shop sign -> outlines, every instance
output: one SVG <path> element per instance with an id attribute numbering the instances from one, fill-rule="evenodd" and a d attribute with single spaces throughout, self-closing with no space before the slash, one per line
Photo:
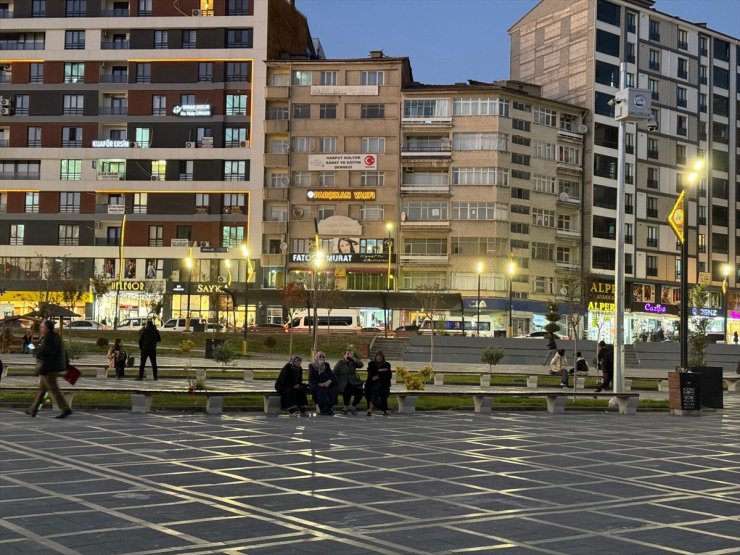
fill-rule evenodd
<path id="1" fill-rule="evenodd" d="M 172 113 L 177 116 L 184 117 L 210 117 L 212 114 L 212 106 L 208 104 L 186 104 L 182 105 L 175 105 L 172 110 Z"/>
<path id="2" fill-rule="evenodd" d="M 120 172 L 97 172 L 97 181 L 119 181 L 122 175 Z"/>
<path id="3" fill-rule="evenodd" d="M 105 139 L 101 140 L 92 140 L 91 145 L 94 148 L 130 148 L 131 144 L 129 140 L 120 140 Z"/>
<path id="4" fill-rule="evenodd" d="M 644 312 L 657 313 L 662 314 L 667 312 L 667 308 L 665 305 L 649 303 L 644 303 L 643 308 Z"/>
<path id="5" fill-rule="evenodd" d="M 740 319 L 740 311 L 731 310 L 730 312 L 729 310 L 729 318 L 736 319 Z"/>
<path id="6" fill-rule="evenodd" d="M 363 189 L 357 190 L 335 189 L 322 189 L 320 190 L 308 190 L 306 194 L 308 200 L 319 201 L 372 201 L 376 200 L 376 191 Z"/>
<path id="7" fill-rule="evenodd" d="M 342 264 L 355 264 L 388 263 L 388 253 L 333 253 L 325 255 L 324 260 L 329 263 Z M 289 262 L 294 263 L 299 263 L 308 264 L 312 261 L 313 255 L 308 253 L 289 253 Z M 392 264 L 397 259 L 394 253 L 391 260 Z"/>
<path id="8" fill-rule="evenodd" d="M 111 282 L 111 291 L 137 291 L 142 292 L 146 291 L 146 283 L 143 281 L 137 281 L 125 280 L 119 281 L 115 280 Z"/>
<path id="9" fill-rule="evenodd" d="M 722 315 L 720 309 L 714 308 L 704 308 L 692 307 L 690 310 L 692 316 L 703 317 L 717 317 Z"/>
<path id="10" fill-rule="evenodd" d="M 173 283 L 171 290 L 172 293 L 184 294 L 188 294 L 188 285 L 190 288 L 190 294 L 200 294 L 204 295 L 213 294 L 225 294 L 224 284 L 214 283 Z"/>
<path id="11" fill-rule="evenodd" d="M 588 307 L 588 311 L 612 312 L 616 311 L 615 310 L 615 303 L 603 302 L 589 302 Z"/>
<path id="12" fill-rule="evenodd" d="M 108 204 L 107 209 L 107 215 L 121 215 L 125 214 L 125 204 Z"/>
<path id="13" fill-rule="evenodd" d="M 377 169 L 377 157 L 373 154 L 328 154 L 324 155 L 308 155 L 308 170 L 318 171 L 321 170 L 373 170 Z"/>

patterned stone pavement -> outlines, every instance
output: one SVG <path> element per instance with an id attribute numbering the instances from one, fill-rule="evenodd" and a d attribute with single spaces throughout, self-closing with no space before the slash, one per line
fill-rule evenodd
<path id="1" fill-rule="evenodd" d="M 532 553 L 727 554 L 740 552 L 740 395 L 725 394 L 725 408 L 693 418 L 646 412 L 631 416 L 597 412 L 570 412 L 558 416 L 536 411 L 495 412 L 489 415 L 450 411 L 419 413 L 413 416 L 266 417 L 253 413 L 226 413 L 222 417 L 171 412 L 142 415 L 121 411 L 76 412 L 66 420 L 55 420 L 46 408 L 33 420 L 17 410 L 0 409 L 0 553 L 80 553 L 84 554 L 133 553 L 324 554 Z"/>

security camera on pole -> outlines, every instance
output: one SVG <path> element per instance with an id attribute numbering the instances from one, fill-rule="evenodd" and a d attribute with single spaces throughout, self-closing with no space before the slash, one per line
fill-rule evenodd
<path id="1" fill-rule="evenodd" d="M 625 294 L 625 269 L 624 265 L 625 251 L 625 167 L 626 149 L 625 136 L 627 123 L 647 122 L 648 131 L 657 131 L 657 123 L 651 111 L 651 90 L 626 87 L 626 63 L 621 63 L 620 68 L 620 83 L 621 89 L 609 103 L 614 109 L 614 117 L 619 123 L 618 146 L 618 179 L 616 233 L 617 240 L 615 262 L 615 323 L 614 374 L 613 385 L 615 394 L 623 392 L 624 386 L 624 316 Z"/>

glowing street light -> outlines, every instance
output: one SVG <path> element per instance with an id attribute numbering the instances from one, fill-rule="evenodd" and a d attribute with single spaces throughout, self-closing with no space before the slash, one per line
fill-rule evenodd
<path id="1" fill-rule="evenodd" d="M 480 314 L 481 292 L 481 275 L 484 270 L 484 266 L 483 262 L 477 262 L 477 305 L 476 303 L 477 310 L 477 320 L 476 327 L 477 331 L 476 335 L 480 337 Z"/>

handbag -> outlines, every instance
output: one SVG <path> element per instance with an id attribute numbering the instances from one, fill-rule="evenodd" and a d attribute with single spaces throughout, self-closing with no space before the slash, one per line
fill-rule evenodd
<path id="1" fill-rule="evenodd" d="M 81 375 L 80 370 L 76 367 L 72 365 L 69 365 L 63 377 L 68 382 L 72 385 L 75 385 Z"/>

